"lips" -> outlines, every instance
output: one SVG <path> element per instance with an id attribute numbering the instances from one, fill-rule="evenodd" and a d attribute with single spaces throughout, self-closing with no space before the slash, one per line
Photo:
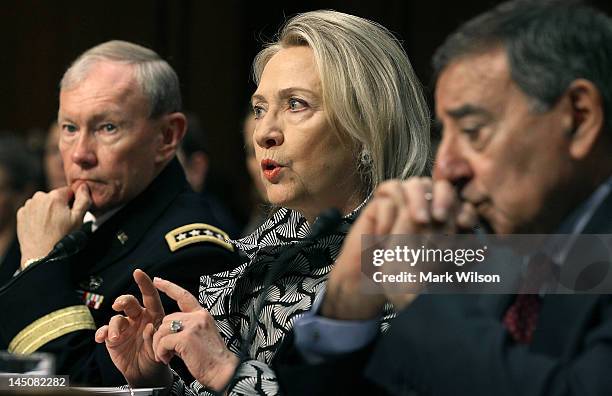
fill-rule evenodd
<path id="1" fill-rule="evenodd" d="M 105 184 L 101 181 L 96 179 L 78 178 L 80 179 L 73 179 L 70 184 L 71 184 L 73 191 L 77 191 L 79 187 L 83 184 L 85 184 L 89 187 L 90 191 L 95 185 L 101 184 Z"/>
<path id="2" fill-rule="evenodd" d="M 72 179 L 71 185 L 75 188 L 72 188 L 76 191 L 82 184 L 87 184 L 88 180 L 86 179 L 74 179 L 73 181 Z"/>
<path id="3" fill-rule="evenodd" d="M 265 159 L 261 161 L 261 166 L 262 172 L 264 176 L 268 181 L 272 183 L 277 182 L 280 176 L 280 173 L 283 167 L 282 165 L 275 161 L 270 159 Z"/>

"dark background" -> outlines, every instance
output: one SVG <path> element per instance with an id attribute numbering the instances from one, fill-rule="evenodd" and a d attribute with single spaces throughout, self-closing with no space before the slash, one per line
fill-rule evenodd
<path id="1" fill-rule="evenodd" d="M 254 89 L 250 74 L 251 61 L 265 39 L 270 40 L 285 18 L 299 12 L 323 8 L 346 12 L 378 21 L 396 34 L 403 43 L 417 73 L 427 89 L 431 89 L 429 61 L 434 50 L 458 24 L 498 3 L 490 0 L 472 1 L 425 0 L 353 1 L 328 0 L 324 1 L 268 3 L 260 1 L 142 0 L 71 1 L 67 0 L 18 0 L 1 2 L 0 7 L 0 39 L 2 54 L 0 60 L 0 130 L 11 130 L 23 133 L 37 129 L 46 129 L 57 113 L 57 85 L 63 72 L 78 55 L 92 46 L 111 39 L 121 39 L 135 42 L 154 49 L 174 66 L 181 80 L 185 108 L 199 115 L 208 134 L 212 169 L 211 183 L 215 190 L 224 192 L 229 204 L 247 213 L 246 198 L 249 181 L 245 170 L 242 149 L 241 123 L 250 95 Z M 590 2 L 610 14 L 612 7 L 611 1 Z"/>

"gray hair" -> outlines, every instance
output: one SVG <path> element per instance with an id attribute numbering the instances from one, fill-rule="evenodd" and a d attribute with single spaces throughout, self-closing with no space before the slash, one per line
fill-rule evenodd
<path id="1" fill-rule="evenodd" d="M 88 50 L 79 56 L 66 71 L 60 83 L 60 90 L 67 89 L 76 85 L 86 78 L 92 66 L 101 61 L 109 61 L 133 65 L 136 80 L 149 102 L 149 117 L 155 118 L 161 115 L 181 111 L 181 97 L 178 77 L 172 67 L 155 52 L 149 49 L 139 45 L 123 41 L 114 40 L 103 43 Z"/>
<path id="2" fill-rule="evenodd" d="M 320 10 L 300 14 L 287 21 L 279 34 L 276 42 L 268 44 L 255 58 L 253 67 L 254 79 L 258 84 L 264 68 L 274 54 L 283 48 L 306 45 L 312 49 L 321 81 L 324 108 L 330 123 L 340 133 L 346 134 L 355 146 L 358 166 L 366 192 L 373 190 L 382 180 L 393 178 L 404 178 L 425 173 L 429 170 L 430 157 L 430 115 L 420 84 L 400 43 L 385 27 L 366 19 L 330 10 Z"/>
<path id="3" fill-rule="evenodd" d="M 608 117 L 612 112 L 612 20 L 602 13 L 577 2 L 547 1 L 522 1 L 504 2 L 492 10 L 476 17 L 463 25 L 447 39 L 434 55 L 433 66 L 438 75 L 451 63 L 463 57 L 480 54 L 501 47 L 506 51 L 512 79 L 532 101 L 532 111 L 545 112 L 555 105 L 573 80 L 581 78 L 591 81 L 598 89 L 603 98 L 604 112 Z"/>

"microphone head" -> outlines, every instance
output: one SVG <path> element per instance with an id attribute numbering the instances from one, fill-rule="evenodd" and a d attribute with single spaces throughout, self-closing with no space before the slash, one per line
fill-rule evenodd
<path id="1" fill-rule="evenodd" d="M 68 234 L 64 237 L 57 243 L 48 257 L 67 257 L 75 254 L 82 250 L 86 244 L 89 238 L 88 234 L 84 230 L 78 229 Z"/>
<path id="2" fill-rule="evenodd" d="M 310 239 L 314 239 L 326 234 L 333 232 L 340 224 L 342 220 L 342 214 L 338 209 L 334 208 L 329 208 L 322 212 L 316 219 L 311 228 L 311 231 L 309 237 Z"/>

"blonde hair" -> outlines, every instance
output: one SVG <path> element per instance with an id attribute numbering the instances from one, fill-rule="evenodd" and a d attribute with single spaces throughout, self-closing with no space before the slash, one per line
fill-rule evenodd
<path id="1" fill-rule="evenodd" d="M 178 77 L 172 67 L 155 52 L 142 46 L 124 41 L 115 40 L 100 44 L 86 51 L 75 60 L 65 73 L 60 83 L 60 90 L 70 88 L 82 82 L 87 76 L 92 66 L 101 61 L 108 61 L 134 65 L 134 75 L 138 84 L 149 101 L 150 117 L 154 118 L 164 114 L 180 111 L 181 107 L 181 97 Z"/>
<path id="2" fill-rule="evenodd" d="M 277 41 L 269 44 L 256 56 L 253 65 L 254 78 L 257 84 L 268 61 L 284 47 L 307 46 L 312 49 L 321 81 L 324 107 L 330 123 L 337 130 L 347 135 L 356 146 L 358 167 L 367 192 L 371 191 L 383 180 L 393 178 L 403 179 L 413 175 L 420 175 L 429 171 L 430 157 L 430 114 L 419 82 L 403 49 L 398 41 L 385 27 L 366 19 L 330 10 L 321 10 L 299 14 L 287 21 L 279 33 Z"/>

